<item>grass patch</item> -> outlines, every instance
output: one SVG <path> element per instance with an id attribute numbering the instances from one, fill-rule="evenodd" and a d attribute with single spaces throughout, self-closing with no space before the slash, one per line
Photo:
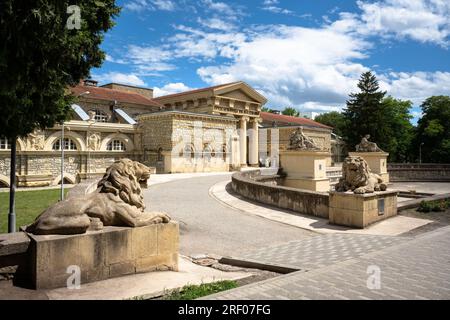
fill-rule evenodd
<path id="1" fill-rule="evenodd" d="M 237 281 L 226 280 L 212 283 L 208 283 L 197 285 L 187 285 L 180 289 L 172 291 L 171 293 L 164 297 L 164 300 L 191 300 L 223 291 L 235 288 L 238 286 Z"/>
<path id="2" fill-rule="evenodd" d="M 450 208 L 450 201 L 448 198 L 447 200 L 443 199 L 442 200 L 426 201 L 422 201 L 419 206 L 417 210 L 417 211 L 426 213 L 431 212 L 437 212 L 444 211 L 449 208 Z"/>
<path id="3" fill-rule="evenodd" d="M 21 226 L 23 226 L 32 223 L 38 215 L 48 207 L 59 200 L 60 193 L 60 189 L 52 189 L 48 190 L 22 191 L 16 192 L 16 231 Z M 0 233 L 6 233 L 7 231 L 9 206 L 9 192 L 0 192 Z M 69 189 L 65 189 L 65 193 L 66 195 Z"/>

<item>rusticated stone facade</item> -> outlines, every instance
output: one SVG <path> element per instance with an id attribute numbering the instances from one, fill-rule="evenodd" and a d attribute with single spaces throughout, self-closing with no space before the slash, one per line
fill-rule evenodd
<path id="1" fill-rule="evenodd" d="M 103 175 L 107 167 L 116 160 L 124 157 L 141 160 L 142 152 L 135 148 L 135 141 L 140 139 L 140 132 L 136 129 L 136 125 L 116 124 L 114 128 L 103 123 L 76 121 L 67 121 L 64 127 L 64 138 L 69 139 L 76 150 L 64 150 L 64 156 L 63 177 L 66 183 L 76 183 L 83 179 Z M 61 137 L 62 131 L 60 125 L 39 134 L 38 144 L 36 138 L 30 136 L 25 139 L 18 139 L 17 143 L 16 166 L 16 174 L 18 186 L 46 186 L 61 183 L 61 160 L 62 152 L 54 149 L 55 145 Z M 10 150 L 0 150 L 0 185 L 9 187 L 10 179 Z M 112 141 L 120 141 L 125 150 L 108 150 L 108 144 Z"/>
<path id="2" fill-rule="evenodd" d="M 173 173 L 178 172 L 195 172 L 228 171 L 232 164 L 230 154 L 232 137 L 236 130 L 236 120 L 231 117 L 227 117 L 178 111 L 165 111 L 161 112 L 140 115 L 138 119 L 142 133 L 142 144 L 144 152 L 143 160 L 144 164 L 157 168 L 157 172 Z"/>

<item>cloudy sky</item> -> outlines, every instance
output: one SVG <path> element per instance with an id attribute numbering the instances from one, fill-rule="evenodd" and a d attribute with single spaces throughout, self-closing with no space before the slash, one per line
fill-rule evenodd
<path id="1" fill-rule="evenodd" d="M 92 70 L 92 77 L 102 83 L 117 82 L 154 88 L 156 96 L 240 80 L 245 81 L 269 99 L 268 106 L 279 109 L 291 105 L 302 111 L 326 111 L 342 109 L 349 93 L 356 90 L 356 82 L 362 72 L 371 70 L 375 72 L 383 89 L 395 97 L 414 101 L 414 116 L 419 116 L 419 106 L 425 97 L 441 94 L 450 95 L 450 0 L 322 0 L 248 0 L 244 1 L 188 0 L 118 0 L 123 9 L 113 30 L 107 33 L 102 47 L 107 52 L 107 59 L 101 69 Z"/>

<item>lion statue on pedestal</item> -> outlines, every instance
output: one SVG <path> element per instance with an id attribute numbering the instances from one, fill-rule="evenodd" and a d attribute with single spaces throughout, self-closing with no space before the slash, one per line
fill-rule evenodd
<path id="1" fill-rule="evenodd" d="M 170 217 L 166 213 L 153 212 L 149 213 L 144 211 L 145 207 L 140 184 L 146 182 L 150 175 L 150 169 L 141 163 L 127 159 L 121 159 L 108 167 L 104 176 L 98 183 L 96 191 L 79 197 L 70 198 L 52 205 L 39 215 L 33 223 L 26 228 L 26 232 L 40 235 L 47 234 L 83 234 L 89 228 L 98 230 L 105 226 L 122 226 L 137 227 L 160 223 L 166 223 L 170 221 Z"/>
<path id="2" fill-rule="evenodd" d="M 367 163 L 361 156 L 349 156 L 344 161 L 342 168 L 343 176 L 335 186 L 335 190 L 341 192 L 352 191 L 356 194 L 372 193 L 375 191 L 385 191 L 387 187 L 380 176 L 371 172 Z"/>

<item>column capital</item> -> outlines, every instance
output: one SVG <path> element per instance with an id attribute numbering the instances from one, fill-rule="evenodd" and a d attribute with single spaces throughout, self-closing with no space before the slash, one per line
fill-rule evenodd
<path id="1" fill-rule="evenodd" d="M 242 116 L 240 119 L 240 121 L 249 122 L 250 118 L 247 116 Z"/>

